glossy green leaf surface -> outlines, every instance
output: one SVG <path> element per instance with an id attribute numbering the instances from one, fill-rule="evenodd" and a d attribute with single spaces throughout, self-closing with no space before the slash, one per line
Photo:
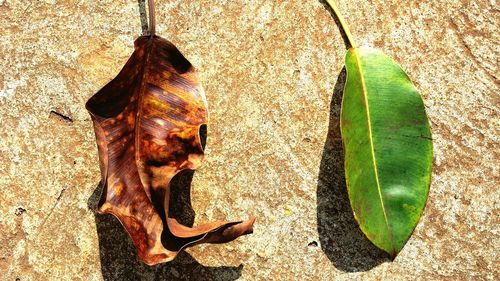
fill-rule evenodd
<path id="1" fill-rule="evenodd" d="M 345 171 L 350 203 L 359 226 L 368 238 L 378 247 L 395 257 L 408 240 L 417 224 L 425 206 L 428 194 L 432 167 L 432 146 L 431 133 L 422 98 L 404 71 L 392 59 L 381 52 L 371 48 L 362 47 L 349 49 L 346 58 L 347 79 L 343 96 L 341 118 L 341 130 L 345 153 Z"/>

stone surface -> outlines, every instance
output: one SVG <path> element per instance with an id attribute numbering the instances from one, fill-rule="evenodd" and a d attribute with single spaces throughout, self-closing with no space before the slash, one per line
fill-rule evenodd
<path id="1" fill-rule="evenodd" d="M 219 219 L 235 220 L 252 214 L 258 217 L 253 234 L 224 245 L 205 245 L 191 248 L 172 263 L 148 268 L 137 260 L 131 242 L 113 217 L 93 214 L 99 179 L 97 152 L 90 119 L 84 107 L 85 100 L 116 75 L 132 52 L 134 38 L 141 33 L 139 1 L 0 0 L 0 267 L 0 280 L 295 280 L 498 280 L 500 233 L 499 110 L 499 12 L 496 1 L 462 0 L 436 1 L 367 0 L 338 1 L 358 43 L 380 48 L 400 63 L 421 91 L 432 125 L 435 150 L 434 173 L 427 208 L 411 239 L 394 262 L 390 262 L 363 237 L 353 219 L 346 196 L 338 120 L 344 75 L 342 71 L 345 46 L 334 20 L 321 1 L 203 1 L 157 0 L 158 33 L 173 42 L 196 67 L 206 90 L 210 112 L 206 163 L 193 175 L 191 195 L 196 224 Z"/>

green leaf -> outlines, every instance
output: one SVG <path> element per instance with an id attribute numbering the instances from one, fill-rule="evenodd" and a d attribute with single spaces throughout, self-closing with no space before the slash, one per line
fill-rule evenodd
<path id="1" fill-rule="evenodd" d="M 423 102 L 420 95 L 405 72 L 390 57 L 372 48 L 350 48 L 346 56 L 347 79 L 343 96 L 341 118 L 341 130 L 345 153 L 345 172 L 351 206 L 358 224 L 370 241 L 394 257 L 399 253 L 411 235 L 424 209 L 428 195 L 432 164 L 432 146 L 431 133 Z"/>

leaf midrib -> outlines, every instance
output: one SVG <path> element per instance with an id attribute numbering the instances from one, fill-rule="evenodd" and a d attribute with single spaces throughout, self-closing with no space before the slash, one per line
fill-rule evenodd
<path id="1" fill-rule="evenodd" d="M 378 174 L 378 169 L 377 162 L 375 156 L 374 144 L 373 143 L 371 122 L 369 106 L 368 101 L 368 93 L 363 73 L 363 70 L 361 66 L 361 62 L 359 59 L 359 55 L 360 48 L 353 48 L 353 52 L 356 60 L 356 66 L 360 75 L 360 78 L 362 87 L 362 91 L 366 109 L 367 117 L 367 122 L 369 134 L 369 140 L 371 152 L 373 167 L 374 165 L 374 172 L 381 205 L 384 217 L 384 219 L 391 243 L 392 251 L 395 252 L 395 248 L 393 236 L 388 221 L 387 214 L 384 203 Z"/>
<path id="2" fill-rule="evenodd" d="M 139 163 L 140 155 L 139 143 L 140 139 L 140 128 L 139 123 L 141 119 L 142 114 L 143 98 L 143 92 L 145 91 L 145 87 L 144 78 L 147 77 L 149 68 L 148 68 L 152 53 L 154 45 L 154 37 L 150 37 L 146 43 L 145 53 L 145 57 L 141 72 L 141 77 L 139 83 L 139 89 L 137 101 L 137 113 L 135 117 L 134 126 L 135 126 L 134 131 L 135 136 L 134 137 L 134 141 L 135 159 L 136 167 L 140 167 Z M 143 187 L 148 186 L 143 182 L 143 178 L 139 175 L 139 179 Z M 148 190 L 144 189 L 147 195 L 152 203 L 151 196 Z"/>

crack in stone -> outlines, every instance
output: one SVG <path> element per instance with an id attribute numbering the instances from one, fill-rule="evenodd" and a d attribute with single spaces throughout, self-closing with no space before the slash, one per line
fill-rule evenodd
<path id="1" fill-rule="evenodd" d="M 488 78 L 498 85 L 499 84 L 498 80 L 496 76 L 490 73 L 490 72 L 487 68 L 483 66 L 474 54 L 469 46 L 462 37 L 462 34 L 459 29 L 458 26 L 453 19 L 450 19 L 449 22 L 451 27 L 455 34 L 458 39 L 459 44 L 463 47 L 462 48 L 465 52 L 471 59 L 476 66 L 482 70 L 486 74 Z"/>
<path id="2" fill-rule="evenodd" d="M 50 114 L 55 116 L 63 121 L 70 123 L 73 123 L 73 119 L 70 117 L 58 112 L 54 110 L 52 110 L 51 109 Z"/>
<path id="3" fill-rule="evenodd" d="M 56 199 L 56 201 L 54 205 L 52 207 L 47 215 L 42 222 L 39 227 L 39 231 L 37 232 L 40 232 L 43 227 L 44 226 L 46 222 L 51 216 L 55 209 L 58 205 L 63 195 L 67 188 L 68 187 L 64 187 L 60 192 Z"/>

